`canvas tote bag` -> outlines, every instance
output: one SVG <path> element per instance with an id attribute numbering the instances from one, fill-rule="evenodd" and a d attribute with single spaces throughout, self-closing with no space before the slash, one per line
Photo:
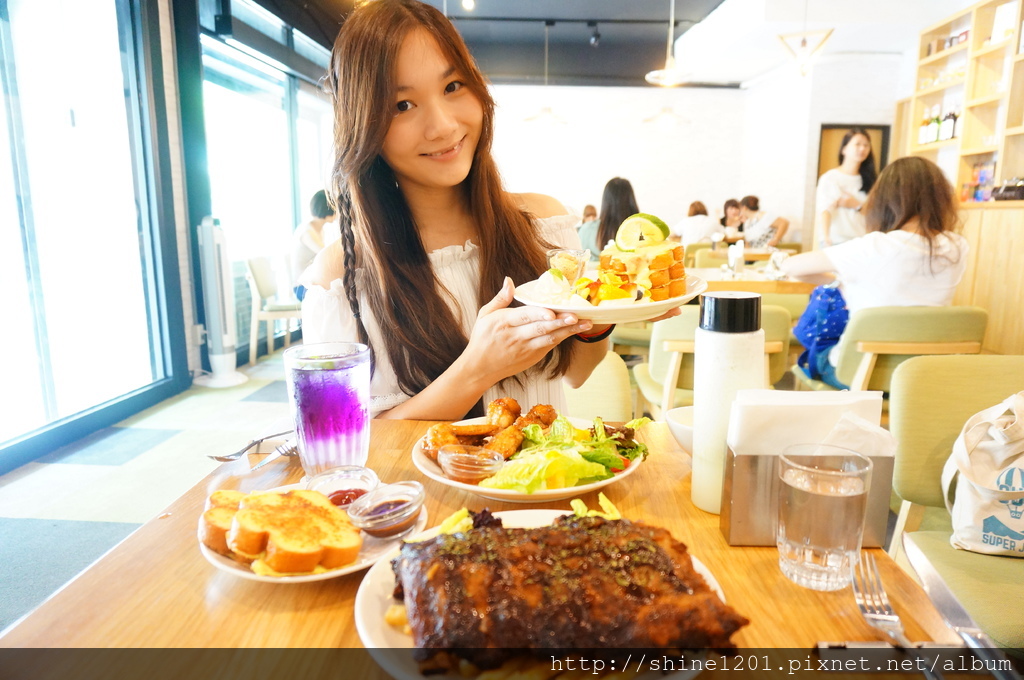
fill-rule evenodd
<path id="1" fill-rule="evenodd" d="M 945 464 L 941 477 L 946 505 L 952 516 L 953 534 L 950 541 L 954 547 L 980 553 L 1008 556 L 1024 557 L 1024 441 L 1024 391 L 1011 396 L 1001 403 L 976 414 L 969 419 L 954 444 L 952 454 Z"/>

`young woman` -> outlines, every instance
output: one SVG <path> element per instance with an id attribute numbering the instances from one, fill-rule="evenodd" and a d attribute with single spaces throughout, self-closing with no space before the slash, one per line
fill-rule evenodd
<path id="1" fill-rule="evenodd" d="M 782 270 L 795 277 L 834 272 L 841 283 L 841 289 L 851 316 L 861 309 L 883 306 L 949 306 L 966 267 L 967 241 L 959 233 L 958 207 L 952 187 L 935 164 L 922 158 L 906 157 L 893 162 L 882 171 L 863 208 L 868 232 L 865 236 L 837 245 L 788 258 L 781 264 Z M 827 354 L 828 364 L 818 364 L 826 382 L 840 388 L 846 388 L 834 378 L 835 353 Z"/>
<path id="2" fill-rule="evenodd" d="M 789 221 L 784 218 L 776 216 L 760 209 L 758 196 L 749 195 L 740 200 L 740 216 L 744 223 L 743 234 L 746 247 L 755 248 L 775 247 L 782 239 L 789 227 Z"/>
<path id="3" fill-rule="evenodd" d="M 330 206 L 324 189 L 315 193 L 310 201 L 309 208 L 313 219 L 303 224 L 299 225 L 293 233 L 290 246 L 290 258 L 289 263 L 292 279 L 296 284 L 293 289 L 298 300 L 302 300 L 305 292 L 305 287 L 297 283 L 301 275 L 324 246 L 326 225 L 331 224 L 335 218 L 334 209 Z"/>
<path id="4" fill-rule="evenodd" d="M 592 254 L 599 254 L 609 242 L 613 240 L 620 224 L 628 217 L 639 212 L 637 203 L 631 183 L 624 178 L 616 177 L 607 182 L 603 191 L 599 222 L 593 242 L 583 241 L 583 247 L 591 249 Z"/>
<path id="5" fill-rule="evenodd" d="M 821 246 L 826 247 L 856 238 L 866 233 L 865 221 L 861 209 L 876 179 L 875 163 L 868 132 L 861 128 L 853 128 L 843 136 L 839 154 L 840 167 L 829 170 L 820 177 L 816 195 L 816 206 Z"/>
<path id="6" fill-rule="evenodd" d="M 331 186 L 337 202 L 341 240 L 321 251 L 310 270 L 303 308 L 303 334 L 306 343 L 343 340 L 367 342 L 375 353 L 371 410 L 375 417 L 451 420 L 483 413 L 483 404 L 500 396 L 514 396 L 526 409 L 540 402 L 563 407 L 561 380 L 580 386 L 607 352 L 606 327 L 537 307 L 512 307 L 514 286 L 535 278 L 547 268 L 547 247 L 579 247 L 575 221 L 559 202 L 544 195 L 505 193 L 491 154 L 494 106 L 481 74 L 451 22 L 434 8 L 412 0 L 380 0 L 360 5 L 346 21 L 334 45 L 328 82 L 335 104 L 335 161 Z"/>

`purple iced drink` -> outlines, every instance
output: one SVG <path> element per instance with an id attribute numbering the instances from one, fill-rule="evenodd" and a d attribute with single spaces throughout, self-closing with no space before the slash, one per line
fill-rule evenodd
<path id="1" fill-rule="evenodd" d="M 369 439 L 369 393 L 370 373 L 369 352 L 365 346 L 353 343 L 327 343 L 299 347 L 286 351 L 285 360 L 289 397 L 294 417 L 300 461 L 307 475 L 312 476 L 330 468 L 346 465 L 364 466 L 367 462 Z"/>

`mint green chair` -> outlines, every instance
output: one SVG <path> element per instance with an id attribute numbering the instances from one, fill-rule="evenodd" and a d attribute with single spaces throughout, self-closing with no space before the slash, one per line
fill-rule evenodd
<path id="1" fill-rule="evenodd" d="M 633 376 L 640 394 L 641 411 L 646 410 L 656 418 L 660 418 L 664 411 L 693 404 L 693 339 L 699 320 L 699 305 L 684 305 L 681 315 L 654 324 L 650 349 L 649 362 L 633 366 Z M 767 385 L 772 385 L 783 377 L 788 366 L 788 355 L 791 320 L 788 312 L 783 308 L 764 304 L 761 314 L 762 326 L 765 332 L 767 365 Z"/>
<path id="2" fill-rule="evenodd" d="M 836 374 L 838 380 L 853 390 L 876 390 L 888 392 L 892 374 L 898 365 L 912 356 L 951 354 L 980 354 L 987 325 L 988 313 L 983 308 L 962 306 L 948 307 L 904 307 L 880 307 L 864 309 L 851 316 L 847 327 L 840 338 Z M 794 366 L 791 371 L 796 379 L 797 389 L 834 390 L 831 386 L 808 377 L 799 366 Z"/>
<path id="3" fill-rule="evenodd" d="M 981 628 L 1000 646 L 1019 650 L 1024 648 L 1024 619 L 1018 609 L 1018 603 L 1024 602 L 1024 559 L 986 555 L 956 549 L 949 544 L 952 530 L 940 480 L 943 467 L 964 424 L 975 413 L 999 403 L 1009 396 L 1024 389 L 1024 356 L 970 355 L 964 356 L 922 356 L 908 359 L 896 368 L 891 379 L 890 406 L 890 430 L 897 441 L 893 486 L 903 503 L 889 552 L 896 558 L 902 551 L 901 536 L 904 531 L 911 532 L 915 541 Z"/>

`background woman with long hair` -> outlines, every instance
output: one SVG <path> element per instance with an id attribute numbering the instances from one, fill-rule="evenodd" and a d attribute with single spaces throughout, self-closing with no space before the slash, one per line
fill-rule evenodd
<path id="1" fill-rule="evenodd" d="M 922 158 L 906 157 L 893 162 L 883 170 L 868 197 L 863 210 L 868 231 L 867 235 L 837 245 L 791 257 L 782 262 L 782 270 L 793 276 L 806 276 L 830 272 L 836 274 L 851 317 L 861 309 L 885 306 L 946 306 L 951 304 L 956 289 L 966 269 L 968 242 L 959 233 L 958 204 L 952 187 L 935 164 Z M 817 367 L 824 380 L 835 387 L 846 388 L 835 380 L 834 367 L 836 357 L 834 353 L 822 355 L 829 361 Z"/>
<path id="2" fill-rule="evenodd" d="M 335 105 L 335 155 L 330 191 L 337 197 L 340 240 L 322 251 L 310 269 L 308 289 L 303 305 L 304 341 L 361 341 L 371 346 L 374 358 L 371 410 L 375 417 L 452 420 L 483 412 L 482 404 L 501 396 L 514 396 L 525 409 L 539 402 L 563 408 L 561 381 L 580 386 L 607 352 L 606 327 L 538 307 L 512 307 L 514 286 L 533 279 L 547 269 L 546 248 L 579 246 L 574 217 L 558 201 L 543 195 L 506 193 L 491 154 L 495 106 L 481 74 L 452 23 L 437 10 L 414 0 L 380 0 L 358 6 L 345 22 L 334 46 L 327 83 Z"/>
<path id="3" fill-rule="evenodd" d="M 626 218 L 639 212 L 631 183 L 624 178 L 616 177 L 607 182 L 603 191 L 599 222 L 594 240 L 589 242 L 585 240 L 582 246 L 590 249 L 593 255 L 597 255 L 607 245 L 609 241 L 614 240 L 617 229 Z"/>
<path id="4" fill-rule="evenodd" d="M 862 128 L 853 128 L 846 133 L 841 142 L 839 154 L 839 167 L 828 170 L 819 179 L 816 195 L 816 212 L 818 219 L 820 242 L 823 247 L 841 243 L 866 234 L 866 228 L 861 209 L 876 179 L 876 167 L 868 132 Z"/>

